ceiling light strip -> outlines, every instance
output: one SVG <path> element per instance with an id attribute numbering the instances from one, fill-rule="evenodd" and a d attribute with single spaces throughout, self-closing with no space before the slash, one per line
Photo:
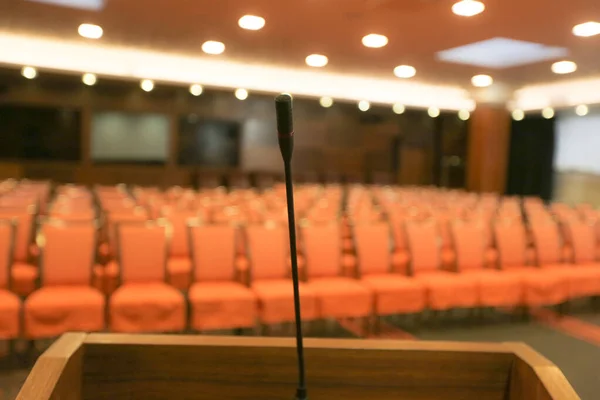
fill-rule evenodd
<path id="1" fill-rule="evenodd" d="M 62 71 L 95 73 L 99 75 L 140 79 L 151 79 L 157 81 L 187 84 L 194 83 L 223 88 L 245 88 L 251 91 L 278 93 L 287 92 L 299 95 L 320 97 L 324 93 L 338 100 L 357 101 L 366 100 L 372 103 L 387 104 L 401 103 L 413 107 L 435 107 L 448 110 L 474 109 L 475 104 L 466 90 L 458 87 L 399 81 L 395 79 L 380 79 L 349 75 L 239 63 L 227 61 L 174 55 L 156 52 L 91 44 L 83 44 L 0 32 L 0 63 L 10 64 L 18 66 L 27 65 Z"/>
<path id="2" fill-rule="evenodd" d="M 558 108 L 575 106 L 581 104 L 595 104 L 600 103 L 600 77 L 586 79 L 570 80 L 561 82 L 526 86 L 515 91 L 513 99 L 515 107 L 524 110 L 539 110 L 548 107 Z"/>

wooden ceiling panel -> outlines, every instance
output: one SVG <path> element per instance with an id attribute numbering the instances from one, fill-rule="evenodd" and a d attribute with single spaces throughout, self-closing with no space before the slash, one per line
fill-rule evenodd
<path id="1" fill-rule="evenodd" d="M 220 58 L 245 62 L 305 68 L 304 59 L 310 53 L 324 53 L 330 58 L 326 71 L 392 78 L 393 67 L 400 64 L 411 64 L 417 68 L 417 78 L 424 82 L 457 84 L 468 87 L 470 77 L 477 73 L 490 73 L 499 81 L 512 85 L 560 80 L 594 74 L 600 71 L 600 58 L 594 56 L 600 42 L 600 37 L 583 39 L 574 37 L 570 30 L 575 24 L 590 20 L 600 20 L 600 10 L 596 0 L 574 0 L 550 3 L 546 0 L 482 0 L 486 6 L 485 12 L 473 18 L 458 17 L 451 12 L 452 0 L 304 0 L 292 1 L 256 0 L 251 1 L 229 0 L 107 0 L 105 8 L 97 13 L 35 3 L 24 0 L 0 0 L 0 30 L 83 41 L 77 34 L 78 25 L 85 22 L 99 24 L 105 29 L 102 43 L 198 56 L 202 56 L 201 45 L 206 40 L 220 40 L 226 44 L 226 51 Z M 551 74 L 549 61 L 503 70 L 496 70 L 438 62 L 434 55 L 439 51 L 498 36 L 569 48 L 571 58 L 579 64 L 578 72 L 568 77 Z M 266 20 L 265 28 L 256 32 L 241 30 L 236 21 L 244 14 L 262 15 Z M 368 49 L 361 45 L 361 37 L 372 32 L 388 35 L 389 45 L 381 49 Z"/>

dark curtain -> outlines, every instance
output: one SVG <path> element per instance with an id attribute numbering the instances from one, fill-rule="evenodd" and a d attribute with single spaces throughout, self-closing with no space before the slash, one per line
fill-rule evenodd
<path id="1" fill-rule="evenodd" d="M 531 196 L 538 196 L 547 201 L 551 199 L 553 186 L 553 163 L 555 140 L 555 119 L 546 119 L 540 116 L 527 116 L 523 121 L 512 121 L 511 131 L 507 186 L 506 193 L 510 195 Z"/>

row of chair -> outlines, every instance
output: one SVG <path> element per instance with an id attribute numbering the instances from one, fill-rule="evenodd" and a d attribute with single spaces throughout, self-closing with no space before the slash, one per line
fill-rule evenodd
<path id="1" fill-rule="evenodd" d="M 38 240 L 41 261 L 39 285 L 23 302 L 9 290 L 10 278 L 0 282 L 5 291 L 0 292 L 0 335 L 5 338 L 24 336 L 28 338 L 53 337 L 70 330 L 130 332 L 166 332 L 186 329 L 203 330 L 253 327 L 258 322 L 266 325 L 293 320 L 293 295 L 289 271 L 289 246 L 283 224 L 249 225 L 243 228 L 227 224 L 204 224 L 200 221 L 189 221 L 189 235 L 192 265 L 187 288 L 179 289 L 168 283 L 169 223 L 163 220 L 119 224 L 116 229 L 118 247 L 116 283 L 94 263 L 98 228 L 94 223 L 48 220 L 41 225 Z M 571 221 L 564 226 L 571 240 L 567 246 L 562 245 L 559 227 L 548 220 L 530 225 L 534 239 L 534 248 L 528 247 L 524 224 L 497 220 L 492 229 L 494 246 L 489 246 L 485 224 L 458 220 L 451 224 L 453 249 L 442 249 L 439 226 L 434 220 L 405 223 L 407 246 L 402 250 L 395 248 L 389 224 L 385 222 L 358 223 L 351 226 L 354 254 L 344 252 L 341 223 L 307 224 L 299 228 L 302 316 L 307 321 L 328 318 L 369 318 L 373 316 L 416 313 L 426 309 L 443 310 L 458 308 L 535 306 L 559 304 L 574 298 L 600 296 L 600 264 L 596 263 L 596 245 L 593 227 L 582 222 Z M 1 226 L 2 270 L 10 271 L 9 259 L 15 223 L 3 220 Z M 246 252 L 241 252 L 237 243 L 241 236 L 246 236 Z M 115 286 L 108 292 L 106 285 Z"/>

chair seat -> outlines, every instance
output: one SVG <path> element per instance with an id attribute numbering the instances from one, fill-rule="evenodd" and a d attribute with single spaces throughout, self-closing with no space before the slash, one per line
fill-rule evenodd
<path id="1" fill-rule="evenodd" d="M 69 331 L 99 331 L 105 328 L 105 298 L 101 292 L 95 288 L 84 286 L 53 286 L 51 287 L 43 287 L 29 295 L 24 305 L 25 335 L 29 338 L 46 338 L 58 336 Z"/>
<path id="2" fill-rule="evenodd" d="M 525 286 L 524 301 L 529 306 L 538 306 L 558 304 L 568 299 L 569 295 L 569 289 L 568 268 L 561 265 L 553 265 L 555 266 L 535 267 L 510 268 L 507 273 L 521 274 Z"/>
<path id="3" fill-rule="evenodd" d="M 11 270 L 13 281 L 13 285 L 12 290 L 17 294 L 23 296 L 27 296 L 35 290 L 37 280 L 39 272 L 36 266 L 20 262 L 15 262 L 12 266 Z"/>
<path id="4" fill-rule="evenodd" d="M 21 302 L 18 296 L 6 290 L 0 289 L 0 339 L 13 339 L 18 337 L 20 332 L 20 316 Z"/>
<path id="5" fill-rule="evenodd" d="M 226 329 L 252 327 L 255 325 L 257 315 L 255 294 L 248 288 L 239 283 L 223 281 L 225 282 L 200 282 L 192 284 L 189 291 L 188 296 L 191 308 L 191 327 L 197 330 Z"/>
<path id="6" fill-rule="evenodd" d="M 169 258 L 167 264 L 167 268 L 168 280 L 170 284 L 178 289 L 183 290 L 187 290 L 191 283 L 191 278 L 192 264 L 191 259 L 180 257 L 175 258 Z"/>
<path id="7" fill-rule="evenodd" d="M 377 315 L 387 315 L 405 313 L 414 313 L 422 311 L 426 305 L 426 292 L 425 287 L 422 282 L 402 275 L 386 274 L 375 274 L 362 276 L 361 282 L 375 293 L 375 311 Z"/>
<path id="8" fill-rule="evenodd" d="M 186 305 L 184 297 L 178 290 L 169 285 L 157 282 L 158 283 L 128 283 L 118 288 L 112 295 L 109 302 L 110 322 L 110 329 L 115 332 L 166 332 L 183 330 L 186 324 Z"/>
<path id="9" fill-rule="evenodd" d="M 474 277 L 478 284 L 478 289 L 479 305 L 486 307 L 512 307 L 522 305 L 524 301 L 525 286 L 522 274 L 518 272 L 512 273 L 509 271 L 484 269 L 480 270 L 469 270 L 463 273 Z"/>
<path id="10" fill-rule="evenodd" d="M 600 295 L 600 263 L 591 263 L 585 264 L 571 265 L 567 266 L 567 273 L 569 281 L 569 297 L 574 298 L 593 296 Z"/>
<path id="11" fill-rule="evenodd" d="M 252 289 L 259 301 L 259 317 L 262 323 L 270 324 L 293 321 L 295 316 L 294 309 L 294 297 L 292 280 L 286 279 L 280 280 L 266 280 L 254 281 L 252 285 Z M 303 320 L 312 320 L 318 318 L 317 298 L 310 284 L 300 283 L 301 313 Z"/>
<path id="12" fill-rule="evenodd" d="M 365 317 L 370 315 L 372 311 L 372 292 L 368 287 L 363 285 L 356 279 L 341 277 L 332 277 L 330 278 L 317 278 L 310 281 L 311 287 L 317 297 L 320 309 L 319 314 L 321 318 L 344 318 Z"/>
<path id="13" fill-rule="evenodd" d="M 464 273 L 454 273 L 442 271 L 429 271 L 416 274 L 414 278 L 420 280 L 426 288 L 428 307 L 434 310 L 445 310 L 453 308 L 470 308 L 478 306 L 478 285 L 475 277 Z"/>

